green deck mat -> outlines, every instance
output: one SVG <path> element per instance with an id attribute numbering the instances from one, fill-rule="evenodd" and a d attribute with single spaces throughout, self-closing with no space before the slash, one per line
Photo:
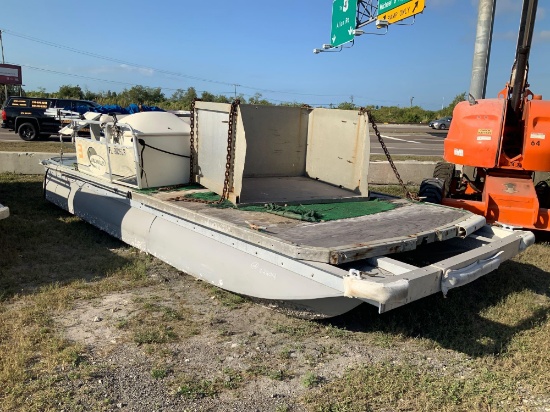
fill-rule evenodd
<path id="1" fill-rule="evenodd" d="M 390 202 L 378 199 L 372 199 L 372 200 L 310 204 L 300 205 L 288 205 L 284 206 L 271 203 L 263 205 L 241 206 L 237 206 L 226 200 L 221 203 L 211 203 L 210 206 L 220 208 L 235 208 L 239 210 L 271 213 L 295 219 L 313 222 L 317 222 L 358 217 L 387 211 L 396 208 L 395 204 Z M 211 202 L 219 202 L 220 196 L 213 192 L 192 193 L 184 197 L 199 199 Z"/>

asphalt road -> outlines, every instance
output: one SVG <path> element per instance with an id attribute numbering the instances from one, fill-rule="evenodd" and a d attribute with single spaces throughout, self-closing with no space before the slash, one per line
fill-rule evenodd
<path id="1" fill-rule="evenodd" d="M 441 156 L 443 155 L 443 144 L 447 131 L 434 130 L 425 125 L 393 125 L 379 124 L 378 129 L 391 155 Z M 380 144 L 372 128 L 369 133 L 371 144 L 371 154 L 384 154 Z M 0 128 L 0 141 L 22 141 L 14 132 Z M 53 136 L 48 140 L 56 141 L 57 137 Z"/>
<path id="2" fill-rule="evenodd" d="M 9 129 L 4 129 L 0 128 L 0 141 L 22 141 L 17 134 L 16 134 L 12 131 L 7 130 Z"/>
<path id="3" fill-rule="evenodd" d="M 391 155 L 439 156 L 443 156 L 443 143 L 447 134 L 447 130 L 442 131 L 432 129 L 426 125 L 390 125 L 382 124 L 377 126 L 383 140 Z M 369 132 L 371 144 L 371 154 L 385 154 L 373 130 Z"/>

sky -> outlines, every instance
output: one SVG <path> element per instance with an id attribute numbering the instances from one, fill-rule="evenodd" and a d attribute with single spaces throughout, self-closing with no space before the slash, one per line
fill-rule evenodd
<path id="1" fill-rule="evenodd" d="M 386 34 L 371 25 L 363 27 L 364 32 L 376 33 L 356 37 L 354 44 L 338 52 L 313 53 L 313 49 L 330 42 L 332 0 L 156 0 L 128 0 L 81 2 L 30 0 L 1 0 L 0 16 L 5 62 L 22 66 L 23 85 L 26 90 L 57 91 L 61 85 L 78 85 L 92 91 L 119 91 L 137 85 L 160 88 L 168 98 L 178 89 L 195 88 L 199 95 L 202 91 L 229 96 L 242 95 L 248 99 L 256 94 L 273 103 L 298 102 L 320 107 L 351 101 L 359 106 L 371 105 L 408 107 L 412 104 L 428 110 L 437 110 L 449 104 L 455 96 L 469 90 L 470 84 L 479 0 L 426 0 L 425 12 L 402 22 L 410 25 L 390 25 Z M 522 0 L 497 0 L 486 97 L 496 97 L 509 79 L 514 58 L 522 4 Z M 533 92 L 550 98 L 550 14 L 544 1 L 539 1 L 530 61 L 529 83 Z"/>

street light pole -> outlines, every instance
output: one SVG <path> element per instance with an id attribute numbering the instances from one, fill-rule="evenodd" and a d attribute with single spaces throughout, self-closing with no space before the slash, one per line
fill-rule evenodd
<path id="1" fill-rule="evenodd" d="M 2 58 L 2 64 L 5 64 L 4 53 L 2 38 L 2 30 L 0 30 L 0 46 Z M 5 98 L 6 103 L 8 98 L 8 93 L 7 86 L 8 85 L 4 84 Z"/>
<path id="2" fill-rule="evenodd" d="M 491 48 L 494 20 L 496 5 L 496 0 L 480 0 L 478 7 L 478 16 L 476 32 L 476 37 L 474 51 L 470 89 L 469 93 L 476 99 L 484 99 L 485 97 Z"/>

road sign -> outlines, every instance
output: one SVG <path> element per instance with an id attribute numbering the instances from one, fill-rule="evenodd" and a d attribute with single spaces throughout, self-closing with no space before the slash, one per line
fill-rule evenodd
<path id="1" fill-rule="evenodd" d="M 407 3 L 411 1 L 412 0 L 378 0 L 378 15 L 380 15 L 393 9 Z"/>
<path id="2" fill-rule="evenodd" d="M 332 15 L 331 45 L 335 47 L 341 46 L 341 45 L 354 39 L 354 31 L 356 27 L 357 0 L 333 0 Z"/>
<path id="3" fill-rule="evenodd" d="M 388 24 L 392 24 L 402 20 L 413 16 L 423 11 L 425 7 L 425 0 L 410 0 L 410 1 L 388 11 L 384 13 L 378 12 L 378 20 L 384 20 L 388 22 Z M 391 0 L 387 0 L 388 3 Z"/>

